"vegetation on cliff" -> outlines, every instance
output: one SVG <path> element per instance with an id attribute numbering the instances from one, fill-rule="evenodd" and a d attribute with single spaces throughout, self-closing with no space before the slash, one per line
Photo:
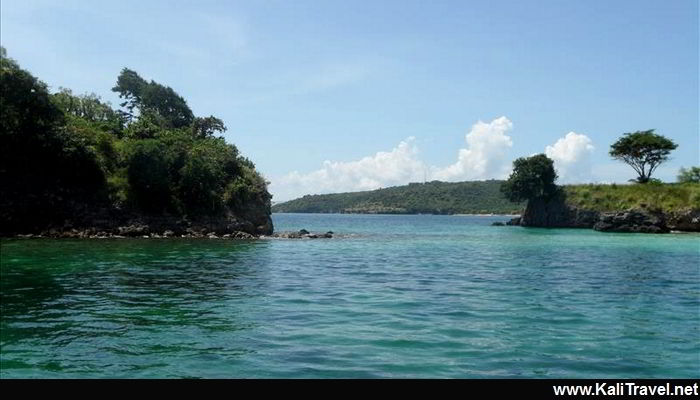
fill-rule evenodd
<path id="1" fill-rule="evenodd" d="M 640 165 L 640 178 L 634 184 L 624 185 L 612 184 L 608 185 L 594 184 L 557 186 L 555 182 L 557 177 L 552 160 L 542 154 L 518 159 L 514 162 L 514 169 L 508 180 L 503 183 L 501 190 L 510 200 L 517 201 L 527 200 L 527 204 L 521 217 L 511 220 L 508 224 L 525 226 L 548 227 L 590 228 L 602 231 L 622 232 L 665 233 L 672 230 L 693 231 L 700 231 L 700 184 L 687 180 L 672 184 L 664 184 L 649 178 L 655 167 L 647 169 Z M 640 164 L 649 167 L 648 158 Z M 659 163 L 665 156 L 655 158 Z"/>
<path id="2" fill-rule="evenodd" d="M 688 209 L 700 209 L 700 183 L 655 183 L 651 182 L 647 184 L 592 184 L 570 185 L 563 186 L 567 203 L 579 208 L 603 212 L 625 210 L 635 208 L 647 208 L 667 212 Z"/>
<path id="3" fill-rule="evenodd" d="M 524 203 L 510 203 L 499 190 L 502 181 L 491 180 L 487 181 L 459 182 L 451 183 L 436 181 L 424 183 L 412 183 L 408 185 L 386 188 L 371 191 L 318 195 L 308 195 L 298 199 L 278 204 L 272 207 L 273 212 L 316 213 L 371 213 L 394 214 L 510 214 L 522 211 Z"/>
<path id="4" fill-rule="evenodd" d="M 269 218 L 271 197 L 267 190 L 267 184 L 252 162 L 241 155 L 236 146 L 215 135 L 226 130 L 222 121 L 212 116 L 204 118 L 196 117 L 183 98 L 172 89 L 153 81 L 148 82 L 130 69 L 123 69 L 113 90 L 124 99 L 121 110 L 115 110 L 95 95 L 76 95 L 66 88 L 52 95 L 46 85 L 6 56 L 4 48 L 0 60 L 0 150 L 0 233 L 29 232 L 61 224 L 89 212 L 108 209 L 154 216 L 168 216 L 191 219 L 257 215 L 255 225 L 266 225 Z"/>

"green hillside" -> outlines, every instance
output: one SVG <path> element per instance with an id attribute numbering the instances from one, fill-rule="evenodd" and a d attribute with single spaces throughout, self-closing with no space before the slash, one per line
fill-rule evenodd
<path id="1" fill-rule="evenodd" d="M 510 203 L 501 193 L 499 189 L 502 181 L 490 180 L 451 183 L 436 181 L 425 183 L 418 183 L 369 191 L 319 195 L 310 195 L 273 206 L 272 212 L 309 213 L 357 213 L 388 214 L 499 214 L 520 213 L 525 204 Z"/>

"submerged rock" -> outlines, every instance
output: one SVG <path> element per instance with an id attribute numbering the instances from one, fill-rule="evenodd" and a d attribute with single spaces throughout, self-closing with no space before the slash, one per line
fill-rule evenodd
<path id="1" fill-rule="evenodd" d="M 302 229 L 298 231 L 279 232 L 274 234 L 268 237 L 288 239 L 311 239 L 328 238 L 332 238 L 334 234 L 331 230 L 325 233 L 312 233 L 305 229 Z"/>
<path id="2" fill-rule="evenodd" d="M 502 222 L 494 222 L 490 225 L 493 226 L 504 226 L 506 225 Z"/>
<path id="3" fill-rule="evenodd" d="M 521 217 L 516 217 L 506 222 L 506 225 L 511 226 L 519 226 L 521 223 Z"/>

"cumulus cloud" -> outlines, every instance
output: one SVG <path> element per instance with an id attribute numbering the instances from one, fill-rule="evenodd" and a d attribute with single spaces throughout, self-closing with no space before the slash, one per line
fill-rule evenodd
<path id="1" fill-rule="evenodd" d="M 341 162 L 325 161 L 321 169 L 305 174 L 295 171 L 273 181 L 270 189 L 278 201 L 288 200 L 306 194 L 315 194 L 367 190 L 405 184 L 418 181 L 430 180 L 454 181 L 505 178 L 510 170 L 510 159 L 506 158 L 508 150 L 513 146 L 512 138 L 505 134 L 512 129 L 513 123 L 504 116 L 489 122 L 480 121 L 473 125 L 465 137 L 467 147 L 458 150 L 458 157 L 456 162 L 445 167 L 429 166 L 419 159 L 414 137 L 407 138 L 390 151 L 383 151 L 356 161 Z"/>
<path id="2" fill-rule="evenodd" d="M 305 174 L 295 171 L 272 183 L 271 190 L 279 200 L 285 200 L 311 193 L 315 194 L 351 191 L 372 190 L 382 187 L 400 185 L 413 181 L 423 181 L 425 166 L 418 158 L 418 151 L 414 137 L 409 137 L 392 150 L 387 152 L 383 151 L 356 161 L 342 162 L 325 161 L 321 169 Z"/>
<path id="3" fill-rule="evenodd" d="M 591 139 L 587 135 L 570 132 L 567 135 L 561 138 L 552 146 L 547 146 L 545 150 L 545 154 L 554 161 L 555 168 L 558 173 L 560 182 L 567 183 L 579 181 L 591 181 L 591 169 L 590 156 L 594 149 Z"/>
<path id="4" fill-rule="evenodd" d="M 447 181 L 479 180 L 504 177 L 510 169 L 510 164 L 506 159 L 506 154 L 513 144 L 511 139 L 506 133 L 514 127 L 512 123 L 507 117 L 503 116 L 488 123 L 480 121 L 473 125 L 470 131 L 466 136 L 467 148 L 459 149 L 457 162 L 445 168 L 432 167 L 431 179 Z"/>

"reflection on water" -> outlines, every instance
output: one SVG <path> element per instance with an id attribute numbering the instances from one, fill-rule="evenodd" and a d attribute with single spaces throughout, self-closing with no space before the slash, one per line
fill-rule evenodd
<path id="1" fill-rule="evenodd" d="M 50 371 L 63 371 L 63 363 L 51 356 L 51 352 L 68 354 L 72 348 L 83 357 L 90 354 L 95 357 L 77 369 L 98 373 L 99 359 L 114 356 L 153 356 L 157 354 L 188 352 L 207 354 L 211 352 L 233 355 L 247 353 L 246 349 L 198 345 L 196 337 L 211 332 L 225 332 L 230 335 L 249 328 L 254 322 L 246 319 L 239 299 L 253 299 L 265 290 L 266 243 L 238 242 L 201 243 L 196 241 L 156 240 L 47 241 L 3 241 L 2 277 L 0 281 L 2 297 L 2 323 L 3 371 L 21 361 L 14 359 L 12 350 L 16 344 L 29 345 L 28 351 L 32 354 L 31 343 L 41 343 L 47 359 L 39 366 Z M 250 252 L 254 246 L 255 250 L 253 259 Z"/>

